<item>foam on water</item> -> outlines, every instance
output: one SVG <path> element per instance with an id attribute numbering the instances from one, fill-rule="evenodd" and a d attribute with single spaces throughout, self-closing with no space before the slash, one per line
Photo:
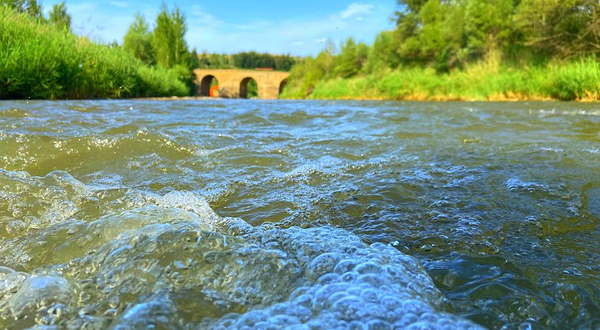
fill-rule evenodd
<path id="1" fill-rule="evenodd" d="M 44 325 L 72 329 L 137 329 L 142 328 L 287 329 L 404 329 L 478 328 L 474 324 L 441 311 L 442 296 L 417 260 L 383 244 L 365 244 L 355 235 L 347 231 L 326 226 L 304 229 L 298 227 L 282 228 L 266 225 L 254 227 L 237 218 L 224 218 L 217 216 L 202 197 L 194 193 L 176 191 L 162 195 L 132 190 L 97 203 L 115 204 L 108 214 L 87 222 L 73 216 L 85 200 L 89 201 L 99 188 L 85 185 L 64 172 L 52 173 L 45 177 L 32 177 L 27 174 L 3 171 L 2 180 L 12 202 L 19 201 L 18 191 L 27 191 L 39 200 L 36 210 L 24 208 L 19 211 L 43 218 L 53 213 L 52 219 L 15 237 L 4 239 L 0 248 L 0 263 L 12 266 L 0 268 L 0 327 L 11 325 L 21 328 Z M 61 214 L 55 207 L 69 202 L 74 209 Z M 0 211 L 5 216 L 12 211 L 5 205 Z"/>
<path id="2" fill-rule="evenodd" d="M 30 113 L 24 110 L 16 108 L 11 108 L 9 109 L 0 111 L 0 117 L 11 118 L 21 118 L 30 117 L 31 115 Z"/>
<path id="3" fill-rule="evenodd" d="M 534 103 L 280 102 L 253 102 L 229 100 L 169 101 L 126 100 L 120 101 L 8 102 L 0 104 L 0 268 L 0 329 L 38 329 L 181 328 L 261 328 L 265 323 L 301 328 L 322 326 L 402 328 L 403 321 L 414 319 L 403 305 L 415 305 L 417 319 L 437 328 L 445 317 L 454 328 L 463 322 L 443 312 L 449 312 L 490 328 L 596 329 L 600 323 L 599 265 L 599 118 L 594 104 Z M 405 273 L 395 278 L 388 270 L 399 268 Z M 426 273 L 407 254 L 422 262 Z M 35 283 L 49 283 L 44 290 Z"/>

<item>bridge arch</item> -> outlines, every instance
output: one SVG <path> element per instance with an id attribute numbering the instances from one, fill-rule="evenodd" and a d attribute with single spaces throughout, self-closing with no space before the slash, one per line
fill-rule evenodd
<path id="1" fill-rule="evenodd" d="M 284 89 L 286 86 L 288 81 L 286 77 L 285 79 L 282 80 L 279 85 L 279 95 L 281 95 L 282 94 Z"/>
<path id="2" fill-rule="evenodd" d="M 257 96 L 256 97 L 260 95 L 260 91 L 258 86 L 258 82 L 254 78 L 250 77 L 245 77 L 240 83 L 239 98 L 249 98 L 253 96 Z M 257 90 L 252 90 L 254 86 Z M 251 95 L 255 93 L 257 95 Z"/>
<path id="3" fill-rule="evenodd" d="M 216 76 L 212 75 L 208 74 L 210 75 L 205 75 L 201 80 L 199 86 L 199 96 L 210 97 L 211 95 L 211 90 L 214 86 L 218 86 L 219 82 L 219 81 Z"/>
<path id="4" fill-rule="evenodd" d="M 289 72 L 284 72 L 268 70 L 217 69 L 196 69 L 194 72 L 196 77 L 197 91 L 198 95 L 207 97 L 210 93 L 210 83 L 213 79 L 217 79 L 219 85 L 218 96 L 224 98 L 232 98 L 247 97 L 247 83 L 251 80 L 243 81 L 247 78 L 252 78 L 257 83 L 258 89 L 258 98 L 263 99 L 275 99 L 279 98 L 281 87 L 281 83 L 289 76 Z"/>

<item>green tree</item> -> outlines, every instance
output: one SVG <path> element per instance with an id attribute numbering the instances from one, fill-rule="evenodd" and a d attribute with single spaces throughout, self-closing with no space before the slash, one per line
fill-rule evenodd
<path id="1" fill-rule="evenodd" d="M 163 3 L 161 10 L 156 20 L 156 26 L 154 32 L 154 43 L 157 63 L 167 68 L 171 68 L 177 65 L 185 66 L 189 66 L 189 53 L 185 39 L 185 35 L 187 31 L 186 20 L 185 16 L 180 10 L 177 6 L 169 13 L 167 6 Z"/>
<path id="2" fill-rule="evenodd" d="M 507 46 L 513 37 L 514 25 L 513 21 L 515 10 L 514 0 L 470 0 L 466 8 L 466 14 L 465 31 L 468 36 L 468 47 L 471 53 L 477 56 L 483 56 L 492 57 L 499 49 Z"/>
<path id="3" fill-rule="evenodd" d="M 18 12 L 27 14 L 31 17 L 35 19 L 41 20 L 43 19 L 42 12 L 42 6 L 35 0 L 0 0 L 0 5 L 9 7 L 16 10 Z"/>
<path id="4" fill-rule="evenodd" d="M 201 67 L 200 59 L 197 53 L 197 52 L 196 48 L 194 48 L 191 53 L 190 56 L 190 68 L 193 69 L 197 69 Z"/>
<path id="5" fill-rule="evenodd" d="M 420 9 L 419 16 L 422 26 L 419 32 L 419 37 L 421 52 L 421 57 L 429 61 L 434 59 L 446 49 L 447 45 L 446 36 L 444 32 L 447 8 L 438 0 L 428 0 Z"/>
<path id="6" fill-rule="evenodd" d="M 465 33 L 466 9 L 466 5 L 467 1 L 457 1 L 454 5 L 445 7 L 446 14 L 442 28 L 442 32 L 446 43 L 444 48 L 441 53 L 437 54 L 436 59 L 436 69 L 439 71 L 447 71 L 456 67 L 463 67 L 469 59 L 469 52 L 467 47 L 468 39 Z"/>
<path id="7" fill-rule="evenodd" d="M 123 42 L 123 48 L 148 65 L 152 65 L 156 63 L 153 41 L 153 34 L 149 31 L 148 26 L 143 16 L 139 13 L 135 15 L 135 19 L 128 29 Z"/>
<path id="8" fill-rule="evenodd" d="M 570 57 L 593 54 L 600 55 L 600 7 L 600 3 L 596 0 L 523 0 L 518 7 L 515 17 L 517 25 L 522 31 L 527 45 L 532 47 L 536 51 L 550 56 L 555 55 L 562 57 Z"/>
<path id="9" fill-rule="evenodd" d="M 421 9 L 427 2 L 429 0 L 398 0 L 397 2 L 400 7 L 402 8 L 406 8 L 406 11 L 411 12 L 418 13 Z M 402 13 L 401 10 L 400 12 L 396 12 L 397 15 Z"/>
<path id="10" fill-rule="evenodd" d="M 314 64 L 315 71 L 317 68 L 319 72 L 320 70 L 324 76 L 328 77 L 332 75 L 335 65 L 335 57 L 337 50 L 335 45 L 331 39 L 328 39 L 325 44 L 324 48 L 318 55 L 315 59 L 315 66 Z M 315 72 L 316 77 L 316 71 Z"/>
<path id="11" fill-rule="evenodd" d="M 421 24 L 417 13 L 409 12 L 397 13 L 397 27 L 394 33 L 396 39 L 396 43 L 399 45 L 398 52 L 405 62 L 420 61 L 421 59 L 421 44 L 418 35 Z"/>
<path id="12" fill-rule="evenodd" d="M 296 60 L 289 55 L 280 55 L 275 58 L 275 69 L 281 71 L 290 71 L 296 62 Z"/>
<path id="13" fill-rule="evenodd" d="M 398 47 L 393 31 L 383 31 L 378 35 L 369 51 L 363 70 L 366 73 L 373 73 L 389 68 L 397 68 L 400 64 L 400 57 L 397 51 Z"/>
<path id="14" fill-rule="evenodd" d="M 67 13 L 67 9 L 64 1 L 59 4 L 54 4 L 49 14 L 49 22 L 54 25 L 61 28 L 66 29 L 70 29 L 71 25 L 71 16 Z"/>

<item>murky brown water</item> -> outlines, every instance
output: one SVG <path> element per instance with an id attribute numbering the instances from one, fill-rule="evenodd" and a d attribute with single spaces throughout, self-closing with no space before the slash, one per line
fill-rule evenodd
<path id="1" fill-rule="evenodd" d="M 116 101 L 0 102 L 0 328 L 19 329 L 40 325 L 69 329 L 201 329 L 205 328 L 376 329 L 475 328 L 475 323 L 491 329 L 600 329 L 600 106 L 593 104 L 547 103 L 455 103 L 202 101 Z"/>

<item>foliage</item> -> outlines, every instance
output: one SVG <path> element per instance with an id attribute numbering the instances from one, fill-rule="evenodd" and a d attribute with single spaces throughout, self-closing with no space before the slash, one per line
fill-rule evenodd
<path id="1" fill-rule="evenodd" d="M 275 70 L 285 71 L 289 71 L 295 62 L 291 56 L 287 55 L 273 55 L 265 53 L 249 52 L 242 52 L 232 55 L 233 61 L 235 67 L 244 69 L 267 68 L 271 68 Z"/>
<path id="2" fill-rule="evenodd" d="M 519 98 L 598 99 L 598 61 L 600 54 L 600 1 L 593 0 L 398 0 L 399 9 L 396 13 L 396 29 L 381 32 L 371 47 L 361 46 L 349 38 L 337 54 L 329 45 L 315 58 L 310 57 L 292 69 L 283 97 L 301 97 L 330 98 L 336 95 L 343 98 L 360 97 L 388 98 L 447 99 L 459 98 L 468 99 Z"/>
<path id="3" fill-rule="evenodd" d="M 66 6 L 64 1 L 59 4 L 54 4 L 51 11 L 49 13 L 49 22 L 54 25 L 60 28 L 66 29 L 70 29 L 71 25 L 71 16 L 67 12 Z"/>
<path id="4" fill-rule="evenodd" d="M 199 66 L 201 68 L 224 69 L 233 69 L 234 67 L 233 56 L 226 54 L 221 54 L 209 53 L 204 51 L 200 54 L 198 54 Z"/>
<path id="5" fill-rule="evenodd" d="M 0 99 L 38 98 L 45 99 L 68 98 L 111 98 L 126 97 L 188 95 L 188 87 L 178 79 L 176 72 L 159 67 L 148 67 L 120 47 L 114 48 L 94 43 L 85 38 L 75 36 L 69 30 L 57 27 L 31 17 L 7 6 L 1 6 L 0 11 Z"/>
<path id="6" fill-rule="evenodd" d="M 427 100 L 510 100 L 537 99 L 584 100 L 600 100 L 600 64 L 594 57 L 576 61 L 565 65 L 558 62 L 525 69 L 516 69 L 504 66 L 492 68 L 484 62 L 468 65 L 465 69 L 441 74 L 431 67 L 427 68 L 417 67 L 386 71 L 347 79 L 336 78 L 318 82 L 309 98 L 324 99 L 362 99 Z M 291 98 L 295 97 L 292 90 L 287 89 L 283 97 Z"/>
<path id="7" fill-rule="evenodd" d="M 222 69 L 231 69 L 235 68 L 244 69 L 267 68 L 271 68 L 278 71 L 288 71 L 296 64 L 297 59 L 289 55 L 275 55 L 266 53 L 248 52 L 243 52 L 231 55 L 225 54 L 218 54 L 203 52 L 202 54 L 198 55 L 199 67 L 203 68 Z"/>
<path id="8" fill-rule="evenodd" d="M 520 29 L 526 37 L 526 45 L 539 51 L 562 57 L 577 57 L 583 55 L 600 55 L 599 41 L 600 37 L 600 3 L 596 0 L 522 0 L 514 17 Z"/>
<path id="9" fill-rule="evenodd" d="M 192 69 L 196 69 L 200 68 L 200 59 L 197 53 L 197 50 L 194 48 L 191 53 L 190 56 L 190 68 Z"/>
<path id="10" fill-rule="evenodd" d="M 12 9 L 20 13 L 24 13 L 37 20 L 43 20 L 42 11 L 42 6 L 35 0 L 0 0 L 0 7 L 7 7 Z"/>
<path id="11" fill-rule="evenodd" d="M 189 52 L 184 37 L 187 31 L 185 15 L 180 11 L 179 7 L 175 7 L 170 13 L 164 2 L 156 20 L 156 26 L 154 30 L 154 43 L 156 58 L 156 62 L 167 68 L 171 68 L 178 65 L 189 66 Z"/>
<path id="12" fill-rule="evenodd" d="M 372 73 L 381 71 L 387 69 L 397 68 L 401 64 L 401 59 L 396 50 L 398 47 L 393 31 L 382 31 L 376 38 L 371 48 L 369 48 L 369 52 L 363 68 L 364 73 Z"/>
<path id="13" fill-rule="evenodd" d="M 524 49 L 531 53 L 543 54 L 548 57 L 567 58 L 594 55 L 600 55 L 599 41 L 600 37 L 600 3 L 596 0 L 458 0 L 454 1 L 434 0 L 397 0 L 405 9 L 397 13 L 397 23 L 396 36 L 398 40 L 398 51 L 406 63 L 435 63 L 448 69 L 471 60 L 493 58 L 498 53 L 506 55 L 517 49 Z"/>
<path id="14" fill-rule="evenodd" d="M 253 79 L 251 79 L 247 84 L 247 97 L 250 98 L 254 98 L 258 97 L 258 87 L 257 82 Z"/>
<path id="15" fill-rule="evenodd" d="M 368 46 L 363 43 L 356 44 L 356 42 L 350 37 L 341 48 L 341 51 L 337 59 L 334 71 L 335 75 L 344 78 L 348 78 L 357 74 L 362 68 L 367 59 L 368 51 Z"/>
<path id="16" fill-rule="evenodd" d="M 139 13 L 135 15 L 135 20 L 128 29 L 123 42 L 123 48 L 148 65 L 152 65 L 155 64 L 155 55 L 153 39 L 153 34 L 149 31 L 148 26 L 143 16 Z"/>

